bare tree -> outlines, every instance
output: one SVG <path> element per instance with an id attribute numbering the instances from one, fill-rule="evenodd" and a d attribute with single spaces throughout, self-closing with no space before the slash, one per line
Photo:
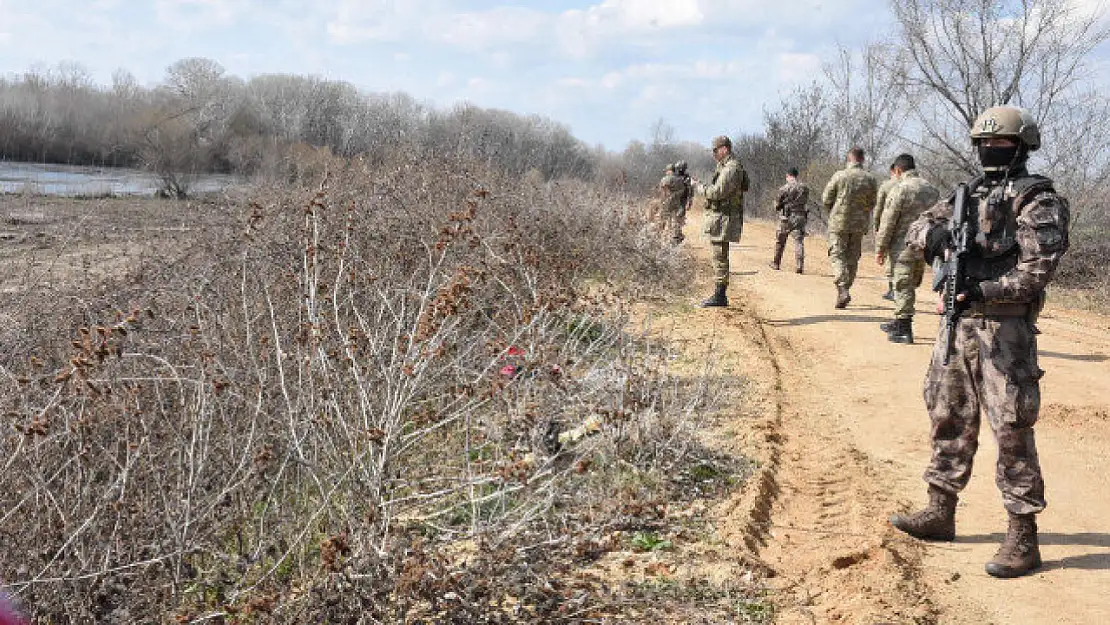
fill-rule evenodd
<path id="1" fill-rule="evenodd" d="M 900 0 L 890 3 L 900 27 L 900 47 L 892 51 L 895 58 L 905 57 L 909 64 L 901 82 L 926 140 L 920 145 L 940 149 L 938 155 L 971 172 L 974 168 L 964 136 L 978 114 L 992 105 L 1013 104 L 1029 108 L 1040 123 L 1057 115 L 1062 103 L 1081 81 L 1089 53 L 1110 37 L 1110 30 L 1101 20 L 1102 10 L 1093 11 L 1073 0 Z"/>
<path id="2" fill-rule="evenodd" d="M 883 159 L 902 126 L 900 122 L 904 109 L 904 92 L 896 77 L 904 72 L 902 60 L 891 45 L 874 43 L 865 46 L 858 54 L 840 46 L 835 62 L 825 64 L 824 75 L 832 87 L 832 97 L 828 100 L 829 112 L 827 123 L 831 130 L 832 149 L 838 155 L 853 146 L 861 146 L 872 159 Z"/>

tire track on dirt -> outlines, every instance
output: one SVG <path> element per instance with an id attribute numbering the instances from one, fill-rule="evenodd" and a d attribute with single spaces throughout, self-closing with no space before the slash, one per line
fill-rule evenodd
<path id="1" fill-rule="evenodd" d="M 776 333 L 754 309 L 742 305 L 738 311 L 758 334 L 772 376 L 773 410 L 764 456 L 768 458 L 754 487 L 746 545 L 769 569 L 777 593 L 778 623 L 938 623 L 938 613 L 921 578 L 922 547 L 896 534 L 881 520 L 893 505 L 883 490 L 867 456 L 846 442 L 849 438 L 837 429 L 832 411 L 822 400 L 791 392 L 792 388 L 812 388 L 807 379 L 813 371 L 796 365 L 806 361 L 805 355 L 796 352 L 785 333 Z"/>

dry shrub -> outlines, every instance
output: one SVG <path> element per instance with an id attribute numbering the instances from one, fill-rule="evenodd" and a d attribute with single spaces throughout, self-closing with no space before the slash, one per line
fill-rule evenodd
<path id="1" fill-rule="evenodd" d="M 564 580 L 576 566 L 614 547 L 611 531 L 658 521 L 672 474 L 695 449 L 689 418 L 704 397 L 705 386 L 678 384 L 659 346 L 628 334 L 619 297 L 648 293 L 684 280 L 688 260 L 650 236 L 634 201 L 604 197 L 579 183 L 515 184 L 491 172 L 444 161 L 409 162 L 381 169 L 331 159 L 317 189 L 258 189 L 252 201 L 210 207 L 237 214 L 237 228 L 214 231 L 120 279 L 42 298 L 32 314 L 11 314 L 22 331 L 5 335 L 3 437 L 0 443 L 0 573 L 42 622 L 226 621 L 243 622 L 502 622 L 569 619 L 609 610 L 604 585 L 571 586 Z"/>

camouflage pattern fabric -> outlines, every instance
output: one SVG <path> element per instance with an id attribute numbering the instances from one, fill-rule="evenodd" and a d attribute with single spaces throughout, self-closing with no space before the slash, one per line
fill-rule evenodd
<path id="1" fill-rule="evenodd" d="M 828 240 L 829 247 L 828 252 L 834 278 L 834 282 L 837 287 L 851 288 L 857 275 L 859 259 L 862 253 L 862 247 L 863 233 L 845 232 L 833 232 L 829 231 Z"/>
<path id="2" fill-rule="evenodd" d="M 808 215 L 808 200 L 810 191 L 808 186 L 795 180 L 786 183 L 780 188 L 774 204 L 775 210 L 783 217 L 798 215 L 804 216 Z"/>
<path id="3" fill-rule="evenodd" d="M 735 156 L 731 154 L 717 164 L 711 184 L 700 186 L 698 190 L 707 200 L 704 232 L 712 243 L 731 242 L 739 242 L 743 226 L 743 195 L 746 184 L 746 173 Z"/>
<path id="4" fill-rule="evenodd" d="M 662 204 L 658 218 L 663 232 L 676 243 L 685 240 L 681 230 L 685 224 L 685 218 L 686 208 L 691 191 L 688 177 L 675 174 L 666 174 L 657 186 L 662 198 Z"/>
<path id="5" fill-rule="evenodd" d="M 896 185 L 892 185 L 887 197 L 879 228 L 876 232 L 876 251 L 887 255 L 895 294 L 895 318 L 908 319 L 913 317 L 917 289 L 920 285 L 924 274 L 924 260 L 920 252 L 906 246 L 905 238 L 910 226 L 921 214 L 935 205 L 939 199 L 939 192 L 914 169 L 902 173 Z"/>
<path id="6" fill-rule="evenodd" d="M 872 214 L 872 223 L 874 232 L 878 232 L 881 219 L 889 193 L 900 180 L 896 177 L 890 177 L 880 185 L 877 192 L 875 205 Z"/>
<path id="7" fill-rule="evenodd" d="M 828 214 L 828 232 L 833 233 L 855 233 L 862 234 L 866 232 L 869 224 L 869 215 L 876 201 L 878 186 L 876 179 L 858 163 L 849 163 L 846 168 L 835 173 L 825 187 L 822 197 L 823 204 Z"/>
<path id="8" fill-rule="evenodd" d="M 895 261 L 887 263 L 892 269 L 892 277 L 895 300 L 894 319 L 910 319 L 914 316 L 916 297 L 916 289 L 922 284 L 925 268 L 925 261 L 920 258 L 902 256 Z"/>
<path id="9" fill-rule="evenodd" d="M 727 241 L 710 243 L 715 285 L 727 287 L 729 283 L 729 275 L 730 271 L 729 258 L 729 253 L 730 243 Z"/>
<path id="10" fill-rule="evenodd" d="M 1016 515 L 1040 512 L 1046 505 L 1043 480 L 1035 443 L 1033 427 L 1038 417 L 1040 401 L 1039 379 L 1043 373 L 1038 367 L 1036 341 L 1033 327 L 1025 317 L 977 318 L 962 318 L 956 327 L 955 352 L 947 367 L 943 363 L 946 345 L 945 326 L 942 322 L 926 378 L 924 395 L 931 422 L 932 458 L 924 476 L 926 482 L 950 493 L 957 493 L 967 485 L 978 444 L 981 413 L 985 414 L 998 443 L 996 483 L 1002 494 L 1005 508 Z"/>
<path id="11" fill-rule="evenodd" d="M 800 271 L 804 268 L 804 241 L 806 234 L 807 215 L 803 214 L 781 215 L 776 232 L 776 244 L 773 262 L 776 266 L 780 265 L 788 237 L 793 233 L 795 246 L 795 268 Z"/>
<path id="12" fill-rule="evenodd" d="M 905 245 L 905 238 L 910 226 L 922 213 L 936 205 L 941 196 L 935 187 L 919 175 L 916 170 L 909 170 L 902 173 L 898 183 L 891 188 L 885 205 L 879 227 L 876 231 L 876 251 L 888 255 L 892 261 L 897 260 Z"/>
<path id="13" fill-rule="evenodd" d="M 978 209 L 980 233 L 967 269 L 970 279 L 979 280 L 984 299 L 980 309 L 988 314 L 992 305 L 1023 304 L 1024 316 L 978 315 L 973 312 L 961 318 L 955 330 L 954 352 L 947 367 L 942 363 L 947 339 L 945 326 L 942 322 L 925 383 L 925 399 L 932 423 L 933 455 L 924 480 L 953 494 L 966 486 L 978 441 L 979 414 L 985 413 L 999 443 L 996 480 L 1008 512 L 1019 514 L 1036 513 L 1045 507 L 1044 488 L 1032 429 L 1038 418 L 1040 402 L 1039 380 L 1043 373 L 1038 365 L 1034 320 L 1044 296 L 1044 292 L 1069 244 L 1070 213 L 1067 201 L 1044 184 L 1022 171 L 1013 173 L 1006 186 L 990 181 L 978 181 L 971 186 L 971 199 Z M 916 251 L 924 249 L 930 229 L 947 226 L 952 214 L 952 197 L 922 214 L 908 229 L 907 244 Z"/>

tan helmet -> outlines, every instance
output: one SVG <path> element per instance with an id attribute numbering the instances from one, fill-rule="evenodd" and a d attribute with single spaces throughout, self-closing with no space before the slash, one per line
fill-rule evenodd
<path id="1" fill-rule="evenodd" d="M 989 108 L 982 112 L 975 121 L 970 131 L 970 135 L 973 143 L 989 137 L 1008 137 L 1015 138 L 1024 144 L 1029 151 L 1037 150 L 1041 143 L 1040 132 L 1036 121 L 1027 110 L 1013 106 L 1003 105 Z"/>

